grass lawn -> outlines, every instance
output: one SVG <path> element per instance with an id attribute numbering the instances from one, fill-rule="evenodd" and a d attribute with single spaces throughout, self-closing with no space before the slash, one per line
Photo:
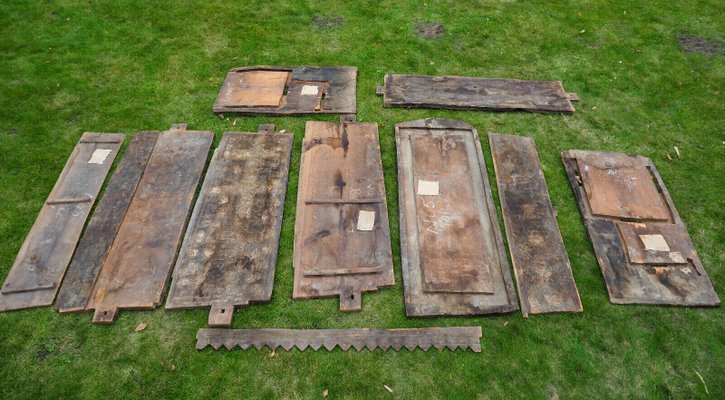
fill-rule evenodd
<path id="1" fill-rule="evenodd" d="M 233 325 L 238 328 L 412 327 L 482 325 L 482 352 L 337 351 L 195 351 L 195 331 L 206 324 L 207 310 L 122 312 L 113 326 L 92 326 L 90 313 L 62 316 L 47 308 L 0 314 L 0 398 L 320 398 L 326 389 L 330 398 L 496 398 L 581 399 L 725 398 L 725 310 L 612 305 L 560 160 L 559 152 L 573 148 L 638 153 L 653 158 L 692 237 L 704 265 L 721 299 L 725 299 L 725 66 L 722 54 L 711 56 L 684 51 L 677 39 L 685 35 L 724 42 L 725 6 L 720 1 L 583 1 L 534 3 L 530 1 L 428 2 L 362 1 L 294 2 L 184 1 L 2 1 L 0 5 L 0 280 L 5 278 L 24 239 L 79 137 L 84 131 L 125 132 L 166 129 L 173 123 L 187 122 L 190 129 L 221 131 L 256 131 L 258 124 L 271 122 L 296 135 L 272 304 L 238 310 Z M 525 320 L 518 314 L 472 318 L 406 319 L 400 261 L 394 123 L 428 117 L 459 119 L 478 128 L 492 183 L 494 178 L 486 133 L 492 131 L 534 137 L 585 311 L 580 314 L 537 315 Z M 392 288 L 364 295 L 362 312 L 340 314 L 337 299 L 292 301 L 292 248 L 300 148 L 306 118 L 216 117 L 210 110 L 227 70 L 242 65 L 355 65 L 358 67 L 358 120 L 379 122 L 397 284 Z M 566 89 L 582 97 L 573 116 L 463 111 L 384 109 L 374 90 L 387 72 L 562 80 Z M 446 26 L 443 38 L 428 39 L 415 34 L 419 21 L 437 22 Z M 141 321 L 149 325 L 145 332 L 132 332 Z M 337 116 L 309 117 L 334 122 Z"/>

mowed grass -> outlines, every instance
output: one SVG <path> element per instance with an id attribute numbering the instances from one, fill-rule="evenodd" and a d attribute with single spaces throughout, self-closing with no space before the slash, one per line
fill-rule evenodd
<path id="1" fill-rule="evenodd" d="M 189 129 L 255 131 L 259 123 L 271 123 L 296 135 L 272 303 L 238 310 L 233 325 L 238 328 L 294 328 L 483 326 L 482 352 L 362 351 L 195 351 L 195 332 L 206 324 L 207 311 L 123 311 L 113 326 L 92 326 L 90 314 L 58 315 L 49 308 L 0 314 L 0 398 L 320 398 L 326 389 L 330 398 L 491 398 L 584 399 L 725 398 L 725 315 L 724 310 L 612 305 L 560 161 L 560 152 L 573 148 L 637 153 L 653 158 L 686 224 L 705 267 L 721 298 L 725 297 L 725 102 L 725 68 L 722 55 L 685 54 L 678 43 L 678 36 L 699 36 L 723 43 L 725 6 L 719 1 L 578 1 L 564 2 L 496 1 L 357 2 L 117 1 L 4 1 L 0 5 L 0 280 L 5 278 L 23 241 L 79 137 L 85 131 L 133 133 L 144 130 L 165 130 L 173 123 L 189 123 Z M 534 137 L 585 311 L 580 314 L 537 315 L 524 320 L 520 314 L 467 318 L 406 319 L 400 262 L 394 124 L 426 117 L 460 119 L 478 128 L 492 182 L 494 178 L 487 137 L 489 131 Z M 364 295 L 362 312 L 340 314 L 337 299 L 292 301 L 292 249 L 301 139 L 306 118 L 216 117 L 210 110 L 228 68 L 248 65 L 349 65 L 358 67 L 358 120 L 379 122 L 397 284 L 392 288 Z M 385 109 L 374 91 L 386 72 L 562 80 L 566 89 L 581 96 L 575 115 Z M 429 40 L 414 34 L 419 20 L 445 24 L 445 37 Z M 142 333 L 132 332 L 141 321 L 149 325 Z M 310 118 L 335 121 L 335 116 Z"/>

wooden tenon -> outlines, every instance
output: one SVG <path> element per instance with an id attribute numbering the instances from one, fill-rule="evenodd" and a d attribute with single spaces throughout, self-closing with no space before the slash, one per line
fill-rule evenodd
<path id="1" fill-rule="evenodd" d="M 582 312 L 582 305 L 576 286 L 567 254 L 556 219 L 556 213 L 549 197 L 546 182 L 541 168 L 533 139 L 527 137 L 489 133 L 489 139 L 499 192 L 501 207 L 514 271 L 517 281 L 522 313 L 524 317 L 533 314 L 553 312 Z"/>
<path id="2" fill-rule="evenodd" d="M 378 87 L 377 94 L 384 96 L 384 107 L 429 108 L 458 109 L 467 110 L 523 111 L 573 113 L 576 111 L 570 101 L 580 100 L 575 93 L 566 93 L 560 81 L 542 81 L 451 76 L 431 76 L 388 74 L 384 76 L 384 86 Z"/>
<path id="3" fill-rule="evenodd" d="M 230 326 L 235 307 L 261 302 L 269 302 L 271 298 L 287 183 L 291 150 L 294 139 L 292 133 L 274 133 L 274 125 L 260 125 L 258 133 L 225 132 L 214 154 L 187 229 L 175 268 L 166 305 L 167 309 L 211 307 L 208 322 L 209 326 Z"/>
<path id="4" fill-rule="evenodd" d="M 94 133 L 86 132 L 82 136 L 68 160 L 56 183 L 25 240 L 5 282 L 0 290 L 0 311 L 5 311 L 51 305 L 56 297 L 61 281 L 71 259 L 85 222 L 115 158 L 124 140 L 124 134 Z"/>
<path id="5" fill-rule="evenodd" d="M 477 132 L 472 126 L 459 121 L 439 119 L 425 119 L 395 125 L 397 147 L 401 253 L 405 294 L 406 315 L 411 316 L 468 315 L 511 312 L 517 309 L 516 298 L 491 193 L 481 147 Z"/>
<path id="6" fill-rule="evenodd" d="M 618 304 L 644 304 L 690 306 L 720 306 L 720 301 L 699 258 L 687 231 L 656 168 L 650 159 L 642 156 L 618 153 L 572 150 L 562 153 L 562 159 L 572 188 L 576 198 L 605 280 L 611 302 Z"/>
<path id="7" fill-rule="evenodd" d="M 377 125 L 372 123 L 345 122 L 337 123 L 307 121 L 302 150 L 295 229 L 294 260 L 294 299 L 340 296 L 340 310 L 347 311 L 361 309 L 361 292 L 370 291 L 394 284 L 389 226 Z"/>

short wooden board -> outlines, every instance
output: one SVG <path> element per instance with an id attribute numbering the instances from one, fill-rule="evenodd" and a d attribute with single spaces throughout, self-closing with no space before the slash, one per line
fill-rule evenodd
<path id="1" fill-rule="evenodd" d="M 398 160 L 398 180 L 400 212 L 401 248 L 406 310 L 407 316 L 469 315 L 511 312 L 518 308 L 491 192 L 478 134 L 472 126 L 459 121 L 439 119 L 425 119 L 395 125 Z"/>
<path id="2" fill-rule="evenodd" d="M 527 137 L 489 133 L 489 139 L 499 192 L 499 196 L 511 256 L 523 315 L 556 312 L 582 312 L 582 305 L 572 272 L 569 260 L 556 219 L 556 213 L 549 197 L 546 183 L 533 139 Z"/>
<path id="3" fill-rule="evenodd" d="M 348 122 L 337 123 L 308 121 L 302 148 L 295 230 L 294 261 L 295 276 L 293 297 L 297 299 L 339 296 L 341 311 L 359 310 L 361 306 L 361 293 L 394 284 L 389 226 L 377 124 Z"/>
<path id="4" fill-rule="evenodd" d="M 153 309 L 161 302 L 190 211 L 195 193 L 206 163 L 208 153 L 214 138 L 213 132 L 189 131 L 182 125 L 160 133 L 137 188 L 102 267 L 86 309 L 95 309 L 93 323 L 114 323 L 118 309 Z"/>
<path id="5" fill-rule="evenodd" d="M 86 220 L 124 139 L 124 134 L 91 133 L 85 132 L 76 146 L 22 246 L 9 274 L 0 291 L 0 311 L 4 311 L 52 305 L 61 282 L 72 256 Z"/>
<path id="6" fill-rule="evenodd" d="M 122 159 L 113 174 L 83 234 L 64 279 L 56 300 L 55 309 L 61 313 L 78 312 L 85 311 L 94 284 L 127 210 L 157 139 L 159 132 L 143 132 L 134 136 L 126 149 Z"/>
<path id="7" fill-rule="evenodd" d="M 384 85 L 378 92 L 384 96 L 384 107 L 433 108 L 475 110 L 521 111 L 573 113 L 576 111 L 570 102 L 578 99 L 575 93 L 566 93 L 560 81 L 539 81 L 448 76 L 432 76 L 385 74 Z"/>
<path id="8" fill-rule="evenodd" d="M 607 286 L 611 302 L 618 304 L 644 304 L 690 306 L 718 306 L 720 301 L 702 264 L 687 231 L 655 166 L 649 158 L 618 153 L 572 150 L 562 153 L 562 159 L 581 212 Z M 592 204 L 597 204 L 599 208 L 593 208 Z"/>
<path id="9" fill-rule="evenodd" d="M 229 326 L 235 307 L 271 301 L 278 246 L 283 214 L 290 158 L 294 137 L 288 133 L 274 133 L 274 126 L 262 125 L 258 133 L 225 132 L 218 147 L 215 151 L 187 229 L 174 272 L 166 305 L 167 309 L 211 307 L 209 326 Z"/>
<path id="10" fill-rule="evenodd" d="M 357 67 L 320 67 L 302 66 L 288 67 L 256 66 L 236 68 L 229 71 L 221 88 L 213 108 L 214 113 L 285 115 L 320 114 L 330 113 L 339 114 L 356 114 L 356 87 Z"/>

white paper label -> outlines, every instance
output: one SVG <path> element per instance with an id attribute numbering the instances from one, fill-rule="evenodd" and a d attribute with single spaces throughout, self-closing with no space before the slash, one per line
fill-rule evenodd
<path id="1" fill-rule="evenodd" d="M 301 95 L 317 95 L 318 93 L 318 86 L 310 85 L 304 85 L 301 91 Z"/>
<path id="2" fill-rule="evenodd" d="M 639 235 L 640 238 L 644 245 L 645 250 L 664 251 L 669 252 L 670 248 L 662 235 Z"/>
<path id="3" fill-rule="evenodd" d="M 375 211 L 370 211 L 360 210 L 358 216 L 357 230 L 362 231 L 372 231 L 374 226 L 375 221 L 376 213 Z"/>
<path id="4" fill-rule="evenodd" d="M 93 153 L 91 157 L 88 162 L 88 164 L 103 164 L 108 156 L 112 153 L 113 149 L 96 149 Z"/>
<path id="5" fill-rule="evenodd" d="M 418 182 L 417 195 L 422 195 L 439 196 L 439 181 L 431 181 L 419 180 Z"/>

